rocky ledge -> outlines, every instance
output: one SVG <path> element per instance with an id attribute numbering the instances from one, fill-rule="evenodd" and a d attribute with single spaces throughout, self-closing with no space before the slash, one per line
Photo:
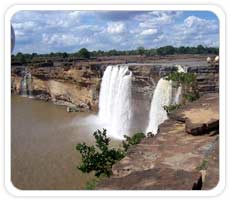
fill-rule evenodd
<path id="1" fill-rule="evenodd" d="M 51 67 L 31 68 L 29 67 L 25 68 L 13 67 L 11 75 L 11 87 L 12 93 L 17 94 L 23 94 L 23 87 L 27 89 L 25 91 L 31 90 L 29 92 L 33 98 L 47 101 L 51 101 L 55 104 L 67 106 L 67 111 L 71 112 L 74 111 L 82 111 L 97 110 L 98 105 L 98 101 L 99 89 L 101 78 L 101 71 L 97 65 L 84 65 L 86 66 L 70 67 Z M 31 78 L 26 80 L 27 83 L 23 84 L 25 72 L 30 72 Z"/>
<path id="2" fill-rule="evenodd" d="M 79 64 L 75 66 L 67 67 L 66 66 L 60 67 L 49 66 L 45 67 L 12 67 L 11 80 L 12 80 L 11 85 L 12 93 L 17 94 L 22 94 L 23 88 L 26 87 L 22 85 L 29 85 L 31 86 L 26 86 L 30 91 L 29 95 L 37 99 L 54 102 L 55 104 L 64 105 L 68 107 L 67 111 L 91 111 L 89 110 L 97 111 L 99 98 L 100 85 L 103 73 L 107 65 L 109 65 L 111 61 L 104 63 L 91 63 Z M 127 64 L 132 72 L 133 73 L 132 86 L 132 91 L 134 99 L 141 99 L 150 102 L 155 88 L 160 78 L 170 72 L 177 70 L 176 64 L 181 62 L 188 72 L 196 73 L 197 77 L 197 90 L 202 94 L 213 92 L 218 92 L 219 88 L 219 70 L 218 66 L 212 66 L 200 61 L 186 61 L 185 59 L 179 62 L 178 60 L 165 62 L 161 60 L 154 63 Z M 22 84 L 25 80 L 25 72 L 29 72 L 31 76 L 30 83 L 26 84 Z"/>
<path id="3" fill-rule="evenodd" d="M 215 93 L 203 95 L 199 100 L 185 106 L 177 111 L 159 127 L 159 133 L 155 136 L 143 139 L 141 143 L 131 148 L 126 157 L 114 165 L 112 169 L 113 176 L 100 182 L 96 189 L 137 190 L 145 190 L 149 189 L 154 190 L 191 190 L 212 189 L 217 185 L 219 178 L 219 141 L 218 136 L 219 120 L 219 94 Z M 200 132 L 192 133 L 195 130 Z"/>

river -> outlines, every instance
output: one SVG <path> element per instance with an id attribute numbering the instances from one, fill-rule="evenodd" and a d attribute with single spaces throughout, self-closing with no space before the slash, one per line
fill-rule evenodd
<path id="1" fill-rule="evenodd" d="M 50 189 L 54 190 L 79 189 L 84 189 L 86 182 L 93 178 L 93 174 L 84 174 L 76 168 L 82 158 L 75 148 L 77 143 L 84 142 L 92 144 L 94 142 L 92 134 L 98 127 L 95 122 L 96 120 L 95 115 L 87 113 L 67 113 L 65 107 L 55 105 L 51 103 L 36 100 L 18 96 L 12 96 L 11 107 L 12 120 L 11 125 L 12 130 L 11 131 L 11 174 L 13 185 L 20 189 Z"/>

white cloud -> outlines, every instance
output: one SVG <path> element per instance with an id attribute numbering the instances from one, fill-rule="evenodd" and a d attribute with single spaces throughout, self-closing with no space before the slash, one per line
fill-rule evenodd
<path id="1" fill-rule="evenodd" d="M 21 31 L 15 30 L 15 36 L 18 37 L 26 35 Z"/>
<path id="2" fill-rule="evenodd" d="M 44 33 L 42 36 L 42 43 L 46 45 L 50 45 L 58 47 L 59 46 L 66 47 L 71 46 L 84 45 L 88 44 L 92 42 L 90 38 L 88 37 L 79 37 L 75 36 L 72 34 L 51 34 L 53 35 Z"/>
<path id="3" fill-rule="evenodd" d="M 108 23 L 107 30 L 108 33 L 113 34 L 119 34 L 125 32 L 125 24 L 121 22 L 111 22 L 113 23 Z"/>
<path id="4" fill-rule="evenodd" d="M 58 34 L 58 33 L 56 34 L 48 35 L 44 33 L 42 36 L 42 42 L 47 45 L 62 46 L 60 45 L 65 46 L 74 45 L 80 41 L 80 38 L 73 36 L 75 35 L 69 34 Z"/>
<path id="5" fill-rule="evenodd" d="M 152 11 L 136 17 L 136 20 L 139 21 L 139 26 L 143 28 L 152 28 L 152 27 L 165 25 L 175 22 L 173 21 L 183 13 L 179 11 Z"/>
<path id="6" fill-rule="evenodd" d="M 219 41 L 218 37 L 218 33 L 219 27 L 218 22 L 214 20 L 209 19 L 211 20 L 204 19 L 194 16 L 189 16 L 180 24 L 175 24 L 172 28 L 172 32 L 168 34 L 169 38 L 173 39 L 174 45 L 181 46 L 179 45 L 190 46 L 195 46 L 201 44 L 205 46 L 218 46 Z"/>
<path id="7" fill-rule="evenodd" d="M 18 23 L 13 23 L 13 26 L 15 30 L 20 30 L 18 29 L 26 31 L 30 31 L 34 30 L 37 26 L 35 22 L 31 21 L 24 21 L 26 22 Z"/>
<path id="8" fill-rule="evenodd" d="M 198 17 L 194 14 L 185 18 L 182 12 L 170 11 L 155 11 L 131 12 L 113 12 L 83 11 L 20 11 L 13 16 L 12 20 L 12 24 L 15 30 L 16 40 L 15 53 L 19 50 L 23 52 L 23 46 L 28 53 L 30 47 L 33 52 L 67 51 L 69 52 L 76 51 L 81 48 L 85 47 L 91 50 L 127 49 L 136 48 L 143 45 L 146 48 L 153 48 L 166 45 L 182 46 L 191 46 L 201 44 L 209 46 L 218 45 L 219 38 L 219 27 L 218 20 L 214 18 L 206 18 Z"/>
<path id="9" fill-rule="evenodd" d="M 147 29 L 142 31 L 141 34 L 142 35 L 146 36 L 153 35 L 159 32 L 158 31 L 158 30 L 154 28 L 152 29 Z"/>
<path id="10" fill-rule="evenodd" d="M 218 23 L 216 21 L 212 20 L 208 20 L 204 19 L 194 16 L 191 16 L 187 17 L 184 21 L 184 25 L 185 27 L 196 31 L 197 32 L 206 32 L 208 33 L 213 32 L 217 32 L 219 28 Z"/>
<path id="11" fill-rule="evenodd" d="M 70 17 L 79 18 L 82 12 L 80 11 L 73 11 L 69 13 L 69 15 Z"/>

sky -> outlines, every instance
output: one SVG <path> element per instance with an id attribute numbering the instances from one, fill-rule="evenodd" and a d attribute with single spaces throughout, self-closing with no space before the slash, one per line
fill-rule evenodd
<path id="1" fill-rule="evenodd" d="M 147 49 L 152 48 L 156 48 L 167 45 L 171 45 L 176 47 L 183 46 L 196 46 L 200 44 L 209 47 L 219 47 L 219 21 L 214 13 L 207 11 L 19 11 L 12 17 L 11 22 L 15 32 L 16 39 L 14 53 L 20 52 L 27 53 L 33 53 L 68 52 L 73 53 L 84 47 L 91 51 L 96 50 L 109 50 L 113 49 L 122 50 L 126 50 L 135 49 L 141 46 Z"/>

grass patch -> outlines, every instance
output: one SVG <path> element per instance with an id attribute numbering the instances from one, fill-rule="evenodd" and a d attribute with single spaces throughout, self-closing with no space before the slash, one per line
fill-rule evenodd
<path id="1" fill-rule="evenodd" d="M 168 105 L 164 105 L 163 108 L 167 113 L 168 114 L 173 111 L 179 109 L 181 106 L 181 104 L 169 104 L 171 105 L 166 106 Z"/>
<path id="2" fill-rule="evenodd" d="M 203 159 L 202 163 L 197 167 L 195 168 L 200 171 L 201 170 L 206 170 L 208 166 L 208 159 Z"/>
<path id="3" fill-rule="evenodd" d="M 87 182 L 84 189 L 87 190 L 95 190 L 98 184 L 102 179 L 103 178 L 105 177 L 97 177 L 99 178 L 94 178 L 88 181 Z"/>

